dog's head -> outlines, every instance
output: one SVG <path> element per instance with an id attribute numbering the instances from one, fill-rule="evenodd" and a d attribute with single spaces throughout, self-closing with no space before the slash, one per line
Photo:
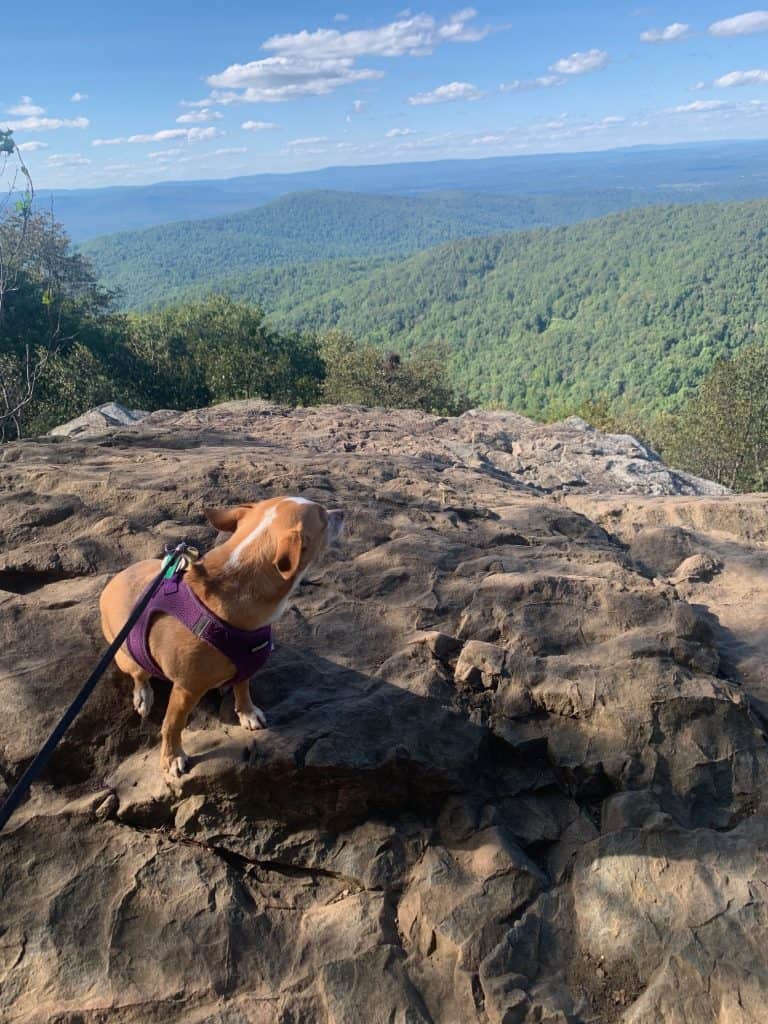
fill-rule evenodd
<path id="1" fill-rule="evenodd" d="M 341 534 L 344 514 L 340 509 L 327 510 L 320 504 L 298 497 L 282 497 L 230 508 L 205 509 L 205 515 L 217 529 L 233 534 L 226 544 L 227 556 L 225 567 L 234 570 L 250 566 L 262 568 L 269 564 L 280 579 L 292 587 L 296 585 L 307 570 Z"/>

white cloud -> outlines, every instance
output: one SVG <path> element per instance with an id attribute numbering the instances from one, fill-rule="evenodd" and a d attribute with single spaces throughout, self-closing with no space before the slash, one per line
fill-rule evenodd
<path id="1" fill-rule="evenodd" d="M 13 131 L 39 131 L 54 130 L 64 128 L 87 128 L 90 123 L 88 119 L 83 117 L 68 119 L 33 116 L 29 116 L 17 121 L 0 121 L 0 126 Z"/>
<path id="2" fill-rule="evenodd" d="M 686 38 L 689 34 L 690 26 L 687 24 L 675 22 L 662 29 L 654 28 L 642 32 L 640 37 L 641 41 L 648 43 L 659 43 L 675 41 Z"/>
<path id="3" fill-rule="evenodd" d="M 345 13 L 336 13 L 333 18 L 334 21 L 338 23 L 342 23 L 349 20 L 349 15 Z"/>
<path id="4" fill-rule="evenodd" d="M 247 152 L 247 147 L 227 147 L 204 153 L 194 153 L 182 156 L 176 161 L 179 164 L 206 164 L 215 158 L 239 155 Z"/>
<path id="5" fill-rule="evenodd" d="M 420 151 L 424 150 L 431 151 L 441 146 L 448 145 L 452 142 L 452 133 L 448 132 L 438 135 L 421 138 L 399 143 L 396 147 L 397 151 L 406 152 Z"/>
<path id="6" fill-rule="evenodd" d="M 472 8 L 464 8 L 440 24 L 432 15 L 424 14 L 408 15 L 375 29 L 342 32 L 336 29 L 319 29 L 313 32 L 304 30 L 298 33 L 272 36 L 263 45 L 263 49 L 286 55 L 298 56 L 304 59 L 346 59 L 369 55 L 390 57 L 427 55 L 443 42 L 476 42 L 486 37 L 490 30 L 474 28 L 470 23 L 478 13 Z"/>
<path id="7" fill-rule="evenodd" d="M 719 87 L 728 87 L 761 84 L 768 84 L 768 69 L 755 69 L 744 71 L 734 71 L 726 74 L 715 80 L 714 84 Z"/>
<path id="8" fill-rule="evenodd" d="M 89 97 L 87 93 L 76 91 L 70 98 L 70 102 L 78 103 L 87 100 Z"/>
<path id="9" fill-rule="evenodd" d="M 92 140 L 91 145 L 96 147 L 112 145 L 135 144 L 169 141 L 177 139 L 183 139 L 189 142 L 203 141 L 219 137 L 225 133 L 214 127 L 202 128 L 194 127 L 162 130 L 149 134 L 136 134 L 129 137 L 119 137 L 108 139 L 99 138 Z"/>
<path id="10" fill-rule="evenodd" d="M 41 115 L 45 113 L 45 108 L 35 104 L 30 96 L 22 96 L 18 104 L 11 107 L 7 108 L 7 113 L 16 116 L 25 117 Z"/>
<path id="11" fill-rule="evenodd" d="M 499 87 L 499 91 L 505 93 L 521 91 L 528 91 L 541 88 L 547 88 L 565 84 L 566 79 L 558 75 L 545 75 L 533 79 L 523 80 L 513 80 L 507 83 L 502 83 Z"/>
<path id="12" fill-rule="evenodd" d="M 391 138 L 402 137 L 416 134 L 415 130 L 408 128 L 395 128 L 388 130 L 385 134 L 385 138 Z"/>
<path id="13" fill-rule="evenodd" d="M 46 162 L 48 167 L 64 168 L 68 167 L 83 166 L 91 164 L 91 160 L 78 153 L 76 154 L 53 154 L 48 157 Z"/>
<path id="14" fill-rule="evenodd" d="M 306 145 L 301 148 L 300 152 L 302 157 L 309 155 L 324 154 L 329 152 L 328 147 L 324 145 L 322 147 Z M 296 148 L 286 148 L 281 150 L 280 150 L 278 155 L 282 156 L 295 157 L 297 154 Z M 289 147 L 291 146 L 291 143 L 287 143 Z"/>
<path id="15" fill-rule="evenodd" d="M 176 122 L 180 124 L 186 124 L 203 123 L 215 120 L 220 120 L 223 116 L 220 112 L 212 110 L 208 108 L 203 108 L 189 113 L 183 114 L 176 118 Z"/>
<path id="16" fill-rule="evenodd" d="M 576 139 L 605 131 L 626 123 L 626 117 L 615 115 L 610 115 L 596 121 L 574 122 L 568 121 L 568 116 L 564 114 L 560 119 L 546 122 L 532 126 L 533 134 L 545 133 L 544 137 L 550 141 L 568 139 Z"/>
<path id="17" fill-rule="evenodd" d="M 163 161 L 170 160 L 182 154 L 183 150 L 182 148 L 171 148 L 169 149 L 151 152 L 146 157 L 151 160 L 156 160 Z"/>
<path id="18" fill-rule="evenodd" d="M 734 102 L 723 100 L 703 100 L 667 109 L 661 113 L 674 115 L 683 114 L 700 115 L 706 120 L 708 116 L 717 121 L 718 125 L 734 121 L 738 119 L 763 120 L 768 114 L 768 101 L 755 99 L 738 102 Z"/>
<path id="19" fill-rule="evenodd" d="M 482 98 L 485 94 L 472 84 L 463 82 L 453 82 L 438 87 L 432 91 L 415 95 L 408 98 L 407 103 L 412 106 L 426 105 L 464 100 L 471 101 L 476 101 Z"/>
<path id="20" fill-rule="evenodd" d="M 757 10 L 715 22 L 709 26 L 708 32 L 714 36 L 733 36 L 753 34 L 768 31 L 768 10 Z"/>
<path id="21" fill-rule="evenodd" d="M 382 78 L 384 71 L 355 66 L 356 59 L 367 55 L 379 57 L 425 56 L 444 43 L 477 42 L 491 30 L 474 27 L 471 23 L 476 16 L 475 9 L 465 8 L 441 22 L 431 15 L 403 13 L 397 20 L 374 29 L 346 31 L 327 28 L 269 37 L 261 47 L 273 56 L 243 64 L 232 64 L 221 72 L 207 77 L 206 82 L 214 90 L 207 100 L 185 102 L 185 106 L 198 107 L 213 103 L 224 105 L 237 102 L 279 102 L 307 95 L 325 95 L 345 85 Z"/>
<path id="22" fill-rule="evenodd" d="M 497 144 L 503 142 L 505 137 L 501 135 L 486 135 L 484 136 L 475 138 L 471 140 L 471 145 L 488 145 Z"/>
<path id="23" fill-rule="evenodd" d="M 376 70 L 354 67 L 353 59 L 305 60 L 290 56 L 279 55 L 243 65 L 237 64 L 231 65 L 220 74 L 209 76 L 206 82 L 214 88 L 211 96 L 205 103 L 216 103 L 226 105 L 238 102 L 280 102 L 306 95 L 325 95 L 345 85 L 383 77 L 384 73 Z"/>
<path id="24" fill-rule="evenodd" d="M 133 137 L 137 142 L 139 138 L 138 135 L 130 138 L 124 137 L 115 137 L 110 139 L 98 138 L 92 140 L 91 145 L 95 147 L 118 145 L 129 143 Z M 147 141 L 151 141 L 150 136 L 145 136 Z"/>
<path id="25" fill-rule="evenodd" d="M 592 49 L 585 52 L 574 52 L 569 56 L 560 59 L 550 66 L 549 70 L 557 74 L 578 75 L 602 69 L 609 63 L 610 59 L 608 52 L 597 49 Z"/>
<path id="26" fill-rule="evenodd" d="M 693 91 L 699 91 L 703 90 L 707 88 L 707 83 L 704 81 L 699 81 L 691 87 Z"/>
<path id="27" fill-rule="evenodd" d="M 309 137 L 293 139 L 288 142 L 288 146 L 297 146 L 314 145 L 327 142 L 330 140 L 325 136 L 318 136 L 314 137 Z"/>
<path id="28" fill-rule="evenodd" d="M 49 148 L 49 144 L 45 142 L 37 140 L 32 140 L 20 144 L 16 147 L 22 152 L 34 152 L 42 149 Z"/>
<path id="29" fill-rule="evenodd" d="M 195 142 L 213 139 L 221 137 L 227 133 L 215 127 L 202 128 L 196 127 L 185 130 L 185 137 L 188 142 Z"/>
<path id="30" fill-rule="evenodd" d="M 703 113 L 721 109 L 730 105 L 726 101 L 720 100 L 700 100 L 668 109 L 666 112 L 671 113 Z"/>
<path id="31" fill-rule="evenodd" d="M 261 121 L 247 120 L 241 124 L 241 128 L 248 131 L 258 132 L 263 131 L 275 130 L 279 128 L 278 123 Z"/>
<path id="32" fill-rule="evenodd" d="M 367 102 L 358 99 L 353 101 L 352 112 L 345 114 L 345 124 L 352 124 L 353 120 L 353 114 L 359 114 L 363 112 L 367 106 Z"/>

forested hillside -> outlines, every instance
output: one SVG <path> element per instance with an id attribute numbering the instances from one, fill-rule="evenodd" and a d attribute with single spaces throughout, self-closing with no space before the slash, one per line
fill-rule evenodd
<path id="1" fill-rule="evenodd" d="M 201 407 L 230 399 L 260 397 L 291 405 L 339 401 L 444 412 L 458 411 L 464 404 L 448 379 L 446 354 L 441 346 L 422 346 L 409 358 L 385 356 L 371 344 L 360 345 L 335 331 L 322 338 L 278 331 L 266 324 L 262 309 L 220 295 L 145 314 L 117 314 L 110 295 L 101 288 L 87 259 L 72 249 L 68 238 L 54 219 L 33 212 L 30 204 L 0 215 L 0 389 L 0 444 L 43 432 L 92 406 L 115 400 L 140 409 Z"/>
<path id="2" fill-rule="evenodd" d="M 768 342 L 768 201 L 750 203 L 658 208 L 632 211 L 568 227 L 452 242 L 402 260 L 342 261 L 265 269 L 230 279 L 225 288 L 232 295 L 260 303 L 280 327 L 320 330 L 334 326 L 383 346 L 404 351 L 428 341 L 446 341 L 452 346 L 454 382 L 476 403 L 494 403 L 534 415 L 547 415 L 599 395 L 645 412 L 680 406 L 720 354 L 727 354 L 749 341 Z"/>
<path id="3" fill-rule="evenodd" d="M 189 296 L 177 306 L 143 314 L 117 314 L 83 255 L 74 251 L 54 220 L 20 210 L 0 219 L 0 248 L 15 257 L 0 269 L 0 442 L 40 431 L 110 398 L 143 408 L 189 408 L 237 397 L 261 396 L 292 405 L 327 401 L 451 412 L 471 404 L 496 404 L 553 418 L 577 411 L 598 427 L 621 433 L 630 431 L 652 442 L 673 463 L 735 488 L 764 490 L 768 472 L 768 318 L 765 311 L 767 202 L 741 205 L 633 212 L 578 226 L 455 242 L 403 259 L 352 259 L 270 267 L 230 280 L 229 295 Z"/>
<path id="4" fill-rule="evenodd" d="M 444 191 L 415 197 L 371 195 L 330 191 L 297 193 L 257 208 L 224 217 L 172 223 L 138 232 L 128 232 L 96 239 L 81 248 L 97 265 L 103 284 L 116 291 L 125 308 L 146 309 L 176 300 L 184 291 L 201 282 L 210 290 L 224 277 L 253 270 L 259 266 L 350 257 L 409 254 L 449 240 L 513 230 L 570 223 L 624 209 L 631 199 L 626 190 L 534 196 L 511 196 Z M 632 193 L 634 205 L 647 205 L 649 197 Z"/>

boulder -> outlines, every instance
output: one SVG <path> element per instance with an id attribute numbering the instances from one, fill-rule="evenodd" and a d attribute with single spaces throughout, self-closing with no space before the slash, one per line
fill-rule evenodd
<path id="1" fill-rule="evenodd" d="M 51 436 L 83 437 L 88 436 L 94 436 L 105 433 L 108 429 L 135 425 L 150 414 L 145 411 L 128 409 L 119 402 L 109 402 L 87 411 L 74 419 L 53 428 L 49 432 Z"/>

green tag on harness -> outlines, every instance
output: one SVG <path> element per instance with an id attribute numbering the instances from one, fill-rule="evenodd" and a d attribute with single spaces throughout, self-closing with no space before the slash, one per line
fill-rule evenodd
<path id="1" fill-rule="evenodd" d="M 171 579 L 177 570 L 179 563 L 183 556 L 169 556 L 169 562 L 163 577 L 166 580 Z"/>

